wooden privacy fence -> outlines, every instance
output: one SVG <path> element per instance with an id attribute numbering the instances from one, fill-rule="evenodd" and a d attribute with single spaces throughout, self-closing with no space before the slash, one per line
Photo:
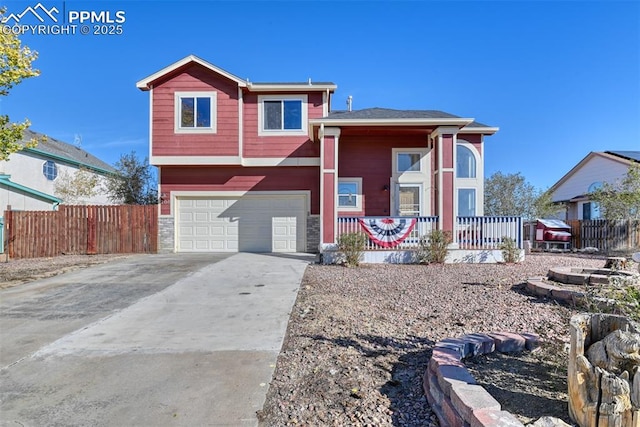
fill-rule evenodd
<path id="1" fill-rule="evenodd" d="M 66 254 L 152 253 L 157 252 L 158 219 L 157 218 L 157 205 L 80 206 L 60 205 L 57 211 L 6 211 L 4 219 L 5 235 L 4 243 L 10 258 L 30 258 L 56 256 Z"/>
<path id="2" fill-rule="evenodd" d="M 581 220 L 567 221 L 571 227 L 572 239 L 572 247 L 579 249 L 589 247 L 594 247 L 603 252 L 634 250 L 640 248 L 640 220 L 610 220 L 599 219 L 595 220 Z"/>

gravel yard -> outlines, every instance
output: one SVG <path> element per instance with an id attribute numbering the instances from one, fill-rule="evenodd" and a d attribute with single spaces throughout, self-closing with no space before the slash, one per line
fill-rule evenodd
<path id="1" fill-rule="evenodd" d="M 0 289 L 2 289 L 35 280 L 52 276 L 96 264 L 100 264 L 125 257 L 127 255 L 117 254 L 95 255 L 67 255 L 55 257 L 7 260 L 4 254 L 0 254 Z"/>
<path id="2" fill-rule="evenodd" d="M 602 267 L 605 257 L 568 254 L 530 254 L 523 263 L 514 265 L 468 264 L 444 265 L 364 265 L 358 268 L 312 265 L 308 267 L 289 321 L 288 330 L 263 410 L 258 412 L 262 426 L 302 425 L 307 426 L 343 425 L 366 426 L 438 426 L 437 419 L 431 411 L 422 391 L 422 378 L 434 344 L 439 340 L 475 332 L 506 331 L 539 333 L 544 341 L 542 351 L 531 354 L 502 356 L 493 355 L 468 361 L 469 368 L 478 381 L 496 397 L 505 409 L 511 411 L 525 423 L 544 415 L 552 415 L 569 421 L 566 414 L 566 356 L 563 352 L 568 340 L 568 320 L 576 309 L 527 295 L 522 291 L 524 282 L 529 277 L 546 275 L 548 269 L 555 266 Z M 127 255 L 68 255 L 59 257 L 18 260 L 0 263 L 0 289 L 95 264 L 104 263 Z"/>
<path id="3" fill-rule="evenodd" d="M 498 389 L 510 382 L 509 377 L 517 375 L 516 366 L 541 366 L 540 371 L 550 372 L 556 385 L 566 380 L 566 357 L 545 357 L 560 353 L 569 342 L 568 322 L 575 309 L 530 296 L 521 291 L 526 278 L 545 275 L 552 266 L 602 267 L 605 258 L 579 255 L 531 254 L 523 263 L 514 265 L 478 264 L 432 265 L 364 265 L 358 268 L 313 265 L 308 267 L 289 322 L 288 331 L 263 410 L 259 414 L 263 426 L 303 425 L 308 426 L 333 425 L 380 426 L 438 426 L 437 419 L 431 411 L 422 391 L 422 378 L 434 344 L 441 339 L 476 332 L 505 331 L 539 333 L 545 342 L 543 352 L 531 361 L 527 355 L 513 363 L 513 369 L 504 367 L 505 360 L 475 361 L 474 369 L 481 370 L 484 363 L 500 383 Z M 531 401 L 532 396 L 541 402 L 552 403 L 564 414 L 566 394 L 545 389 L 546 378 L 526 390 L 506 391 L 517 401 Z M 537 379 L 526 377 L 512 383 L 526 384 Z M 555 414 L 551 413 L 533 414 L 525 410 L 525 418 Z M 499 380 L 495 369 L 508 371 Z M 525 377 L 536 370 L 529 369 Z"/>

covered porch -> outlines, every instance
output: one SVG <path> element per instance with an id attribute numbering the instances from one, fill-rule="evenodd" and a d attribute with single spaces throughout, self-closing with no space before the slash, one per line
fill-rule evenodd
<path id="1" fill-rule="evenodd" d="M 359 232 L 368 235 L 363 262 L 368 263 L 414 263 L 418 261 L 417 256 L 421 241 L 433 231 L 438 229 L 438 217 L 372 217 L 363 216 L 359 217 L 339 217 L 337 225 L 337 239 L 342 234 Z M 506 238 L 514 239 L 522 257 L 524 252 L 523 247 L 522 219 L 518 217 L 457 217 L 452 235 L 452 241 L 447 259 L 447 263 L 494 263 L 503 261 L 500 247 Z M 336 262 L 337 249 L 323 251 L 323 262 L 328 263 Z"/>
<path id="2" fill-rule="evenodd" d="M 449 233 L 452 237 L 450 262 L 500 262 L 499 247 L 504 237 L 513 238 L 522 247 L 520 218 L 487 218 L 483 217 L 484 181 L 484 136 L 494 134 L 499 129 L 439 111 L 402 111 L 377 109 L 331 113 L 328 117 L 310 120 L 311 137 L 320 144 L 320 251 L 324 262 L 334 262 L 339 237 L 347 232 L 362 231 L 369 235 L 364 262 L 414 262 L 421 238 L 426 238 L 434 229 Z M 375 239 L 372 230 L 389 227 L 402 238 L 392 244 Z"/>

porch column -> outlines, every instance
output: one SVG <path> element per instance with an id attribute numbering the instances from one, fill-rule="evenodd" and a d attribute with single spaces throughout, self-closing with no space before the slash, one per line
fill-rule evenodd
<path id="1" fill-rule="evenodd" d="M 338 145 L 340 133 L 340 128 L 322 126 L 320 130 L 320 158 L 321 164 L 320 171 L 321 175 L 320 184 L 320 209 L 321 213 L 320 230 L 320 248 L 321 253 L 325 249 L 332 249 L 335 247 L 337 235 L 337 208 L 336 199 L 338 179 Z"/>
<path id="2" fill-rule="evenodd" d="M 454 232 L 457 213 L 457 192 L 455 186 L 455 168 L 456 144 L 458 127 L 439 127 L 432 132 L 435 139 L 437 157 L 436 162 L 436 182 L 438 198 L 436 202 L 437 206 L 437 213 L 439 218 L 438 225 L 441 230 L 451 232 L 454 239 L 454 245 L 456 242 L 456 237 Z"/>

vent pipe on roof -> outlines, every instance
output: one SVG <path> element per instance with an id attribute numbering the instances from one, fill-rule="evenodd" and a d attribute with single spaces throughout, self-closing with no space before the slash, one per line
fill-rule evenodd
<path id="1" fill-rule="evenodd" d="M 347 111 L 351 112 L 352 110 L 352 104 L 353 98 L 350 94 L 347 98 L 346 105 L 347 103 Z"/>
<path id="2" fill-rule="evenodd" d="M 308 85 L 312 85 L 312 83 L 311 78 L 308 78 Z"/>

